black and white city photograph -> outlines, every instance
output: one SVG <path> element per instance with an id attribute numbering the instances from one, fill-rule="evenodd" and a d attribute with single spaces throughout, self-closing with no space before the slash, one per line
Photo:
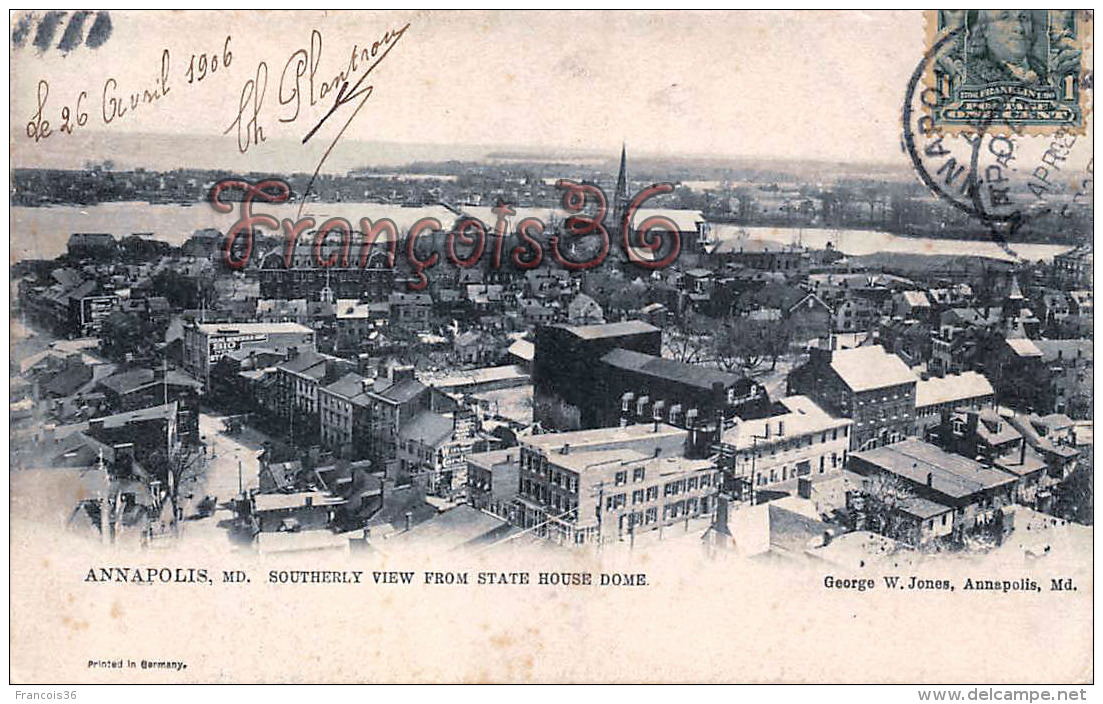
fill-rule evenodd
<path id="1" fill-rule="evenodd" d="M 599 11 L 223 10 L 19 10 L 9 11 L 9 691 L 16 701 L 104 696 L 129 701 L 162 693 L 120 685 L 600 684 L 887 685 L 803 691 L 833 701 L 1086 701 L 1094 679 L 1094 321 L 1093 10 Z"/>

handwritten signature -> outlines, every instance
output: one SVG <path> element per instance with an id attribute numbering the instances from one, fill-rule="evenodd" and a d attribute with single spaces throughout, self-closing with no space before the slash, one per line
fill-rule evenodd
<path id="1" fill-rule="evenodd" d="M 301 141 L 305 145 L 346 105 L 353 105 L 345 121 L 322 156 L 302 196 L 304 202 L 326 160 L 374 91 L 374 84 L 368 84 L 367 79 L 397 45 L 411 25 L 407 23 L 400 28 L 389 30 L 369 45 L 354 45 L 350 52 L 348 62 L 332 79 L 326 80 L 318 76 L 323 48 L 323 36 L 319 30 L 313 28 L 308 46 L 297 50 L 288 58 L 281 72 L 276 97 L 278 103 L 287 113 L 277 119 L 282 123 L 294 123 L 300 116 L 306 103 L 312 108 L 333 94 L 333 102 L 313 127 L 306 132 Z M 240 92 L 236 116 L 223 133 L 236 132 L 238 151 L 243 154 L 266 139 L 262 116 L 267 89 L 269 72 L 267 61 L 258 62 L 255 74 L 243 84 Z"/>

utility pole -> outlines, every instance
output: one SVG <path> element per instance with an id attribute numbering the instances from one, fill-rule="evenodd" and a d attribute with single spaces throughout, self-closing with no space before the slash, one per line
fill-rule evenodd
<path id="1" fill-rule="evenodd" d="M 757 449 L 757 443 L 759 439 L 769 439 L 769 436 L 752 434 L 752 452 L 751 461 L 750 484 L 749 498 L 751 506 L 755 505 L 755 489 Z"/>
<path id="2" fill-rule="evenodd" d="M 106 545 L 110 543 L 110 515 L 109 496 L 110 484 L 105 467 L 102 447 L 98 452 L 98 468 L 103 474 L 103 492 L 100 502 L 100 518 L 101 542 Z"/>
<path id="3" fill-rule="evenodd" d="M 601 549 L 603 541 L 603 524 L 604 502 L 604 487 L 605 483 L 603 479 L 597 485 L 598 497 L 597 508 L 597 522 L 598 534 L 597 539 L 598 549 Z"/>

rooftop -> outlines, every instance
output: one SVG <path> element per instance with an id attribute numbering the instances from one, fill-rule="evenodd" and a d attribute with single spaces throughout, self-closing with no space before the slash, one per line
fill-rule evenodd
<path id="1" fill-rule="evenodd" d="M 927 485 L 929 475 L 931 480 L 930 487 L 934 491 L 955 499 L 966 498 L 984 490 L 1004 485 L 1016 481 L 1015 477 L 960 456 L 946 452 L 928 443 L 913 439 L 869 450 L 856 452 L 850 456 L 863 460 L 897 476 L 919 485 Z"/>
<path id="2" fill-rule="evenodd" d="M 408 379 L 385 387 L 377 391 L 377 395 L 387 400 L 400 404 L 413 400 L 415 398 L 428 388 L 423 384 L 415 379 Z"/>
<path id="3" fill-rule="evenodd" d="M 418 414 L 400 428 L 398 436 L 402 441 L 413 440 L 425 446 L 435 446 L 451 437 L 454 426 L 453 418 L 431 411 L 425 410 Z"/>
<path id="4" fill-rule="evenodd" d="M 1084 359 L 1090 362 L 1093 358 L 1093 339 L 1065 339 L 1063 340 L 1035 340 L 1034 344 L 1046 362 L 1051 362 L 1059 359 L 1068 360 Z"/>
<path id="5" fill-rule="evenodd" d="M 183 373 L 172 369 L 166 373 L 163 380 L 157 378 L 153 369 L 133 369 L 125 372 L 115 374 L 100 380 L 100 384 L 121 395 L 132 393 L 154 384 L 159 386 L 163 383 L 170 386 L 187 387 L 197 390 L 202 388 L 202 384 Z"/>
<path id="6" fill-rule="evenodd" d="M 949 512 L 953 511 L 953 508 L 937 502 L 920 497 L 911 496 L 900 500 L 897 506 L 900 511 L 907 514 L 918 518 L 924 520 Z"/>
<path id="7" fill-rule="evenodd" d="M 318 491 L 287 494 L 280 493 L 266 494 L 255 494 L 254 499 L 255 508 L 256 512 L 287 510 L 306 507 L 309 505 L 314 507 L 339 505 L 344 503 L 344 499 L 326 492 Z"/>
<path id="8" fill-rule="evenodd" d="M 899 357 L 886 351 L 881 346 L 866 346 L 852 349 L 838 350 L 833 353 L 831 367 L 852 390 L 858 392 L 917 382 L 915 374 Z"/>
<path id="9" fill-rule="evenodd" d="M 276 323 L 196 323 L 196 327 L 202 334 L 213 335 L 260 334 L 310 334 L 314 332 L 309 328 L 294 322 L 280 322 Z"/>
<path id="10" fill-rule="evenodd" d="M 1024 357 L 1042 357 L 1043 355 L 1040 349 L 1036 346 L 1034 341 L 1026 338 L 1012 338 L 1006 340 L 1006 343 L 1017 356 Z"/>
<path id="11" fill-rule="evenodd" d="M 789 396 L 778 401 L 786 408 L 787 412 L 762 419 L 756 419 L 739 422 L 733 427 L 723 431 L 723 442 L 733 445 L 739 449 L 751 447 L 755 443 L 762 445 L 786 441 L 795 436 L 801 436 L 850 425 L 854 422 L 845 418 L 835 418 L 823 410 L 810 399 L 804 396 Z M 780 423 L 782 424 L 783 434 L 776 433 Z"/>
<path id="12" fill-rule="evenodd" d="M 366 378 L 354 372 L 350 372 L 327 386 L 323 387 L 324 392 L 350 399 L 364 392 L 364 385 L 367 380 Z"/>
<path id="13" fill-rule="evenodd" d="M 920 408 L 985 396 L 990 396 L 994 394 L 994 390 L 990 382 L 980 373 L 973 371 L 959 373 L 917 381 L 916 389 L 916 407 Z"/>
<path id="14" fill-rule="evenodd" d="M 1016 451 L 996 459 L 994 464 L 1001 469 L 1017 476 L 1027 476 L 1047 469 L 1048 465 L 1045 459 L 1032 447 L 1027 445 L 1020 462 L 1020 453 Z"/>
<path id="15" fill-rule="evenodd" d="M 522 442 L 533 449 L 551 452 L 568 445 L 572 448 L 582 449 L 588 446 L 611 446 L 621 443 L 643 442 L 651 439 L 660 440 L 685 437 L 686 431 L 670 425 L 659 423 L 657 431 L 653 423 L 616 427 L 581 430 L 557 433 L 547 433 L 525 437 Z"/>
<path id="16" fill-rule="evenodd" d="M 616 348 L 602 356 L 602 362 L 618 368 L 646 375 L 655 378 L 667 380 L 710 390 L 716 382 L 727 388 L 744 378 L 739 375 L 715 369 L 650 355 L 621 348 Z"/>
<path id="17" fill-rule="evenodd" d="M 921 291 L 911 290 L 902 292 L 902 299 L 911 307 L 930 307 L 930 302 L 926 294 Z"/>
<path id="18" fill-rule="evenodd" d="M 567 325 L 562 327 L 582 339 L 593 340 L 637 334 L 655 333 L 660 332 L 659 328 L 653 326 L 641 321 L 626 321 L 621 322 L 591 325 Z"/>
<path id="19" fill-rule="evenodd" d="M 519 461 L 520 452 L 518 448 L 508 448 L 504 449 L 478 453 L 472 453 L 466 456 L 468 463 L 489 470 L 495 466 L 501 464 L 511 461 Z"/>
<path id="20" fill-rule="evenodd" d="M 500 381 L 515 380 L 521 383 L 529 380 L 529 374 L 521 367 L 517 365 L 502 365 L 504 366 L 488 367 L 454 372 L 437 375 L 429 374 L 420 374 L 420 380 L 424 383 L 442 389 L 484 384 Z"/>
<path id="21" fill-rule="evenodd" d="M 501 538 L 519 530 L 509 525 L 506 521 L 465 504 L 461 504 L 416 525 L 408 531 L 399 534 L 390 540 L 398 542 L 420 544 L 432 544 L 452 548 L 458 548 L 469 543 L 490 539 Z"/>

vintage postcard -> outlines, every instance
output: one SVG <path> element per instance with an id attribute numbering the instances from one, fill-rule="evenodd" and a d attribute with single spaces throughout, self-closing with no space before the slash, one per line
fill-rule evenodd
<path id="1" fill-rule="evenodd" d="M 1093 680 L 1093 15 L 1087 10 L 881 11 L 15 11 L 9 15 L 9 409 L 10 679 L 12 684 L 369 683 L 890 683 L 918 685 L 920 698 L 943 698 L 939 684 L 1008 685 L 970 698 L 1045 697 L 1076 700 Z"/>

